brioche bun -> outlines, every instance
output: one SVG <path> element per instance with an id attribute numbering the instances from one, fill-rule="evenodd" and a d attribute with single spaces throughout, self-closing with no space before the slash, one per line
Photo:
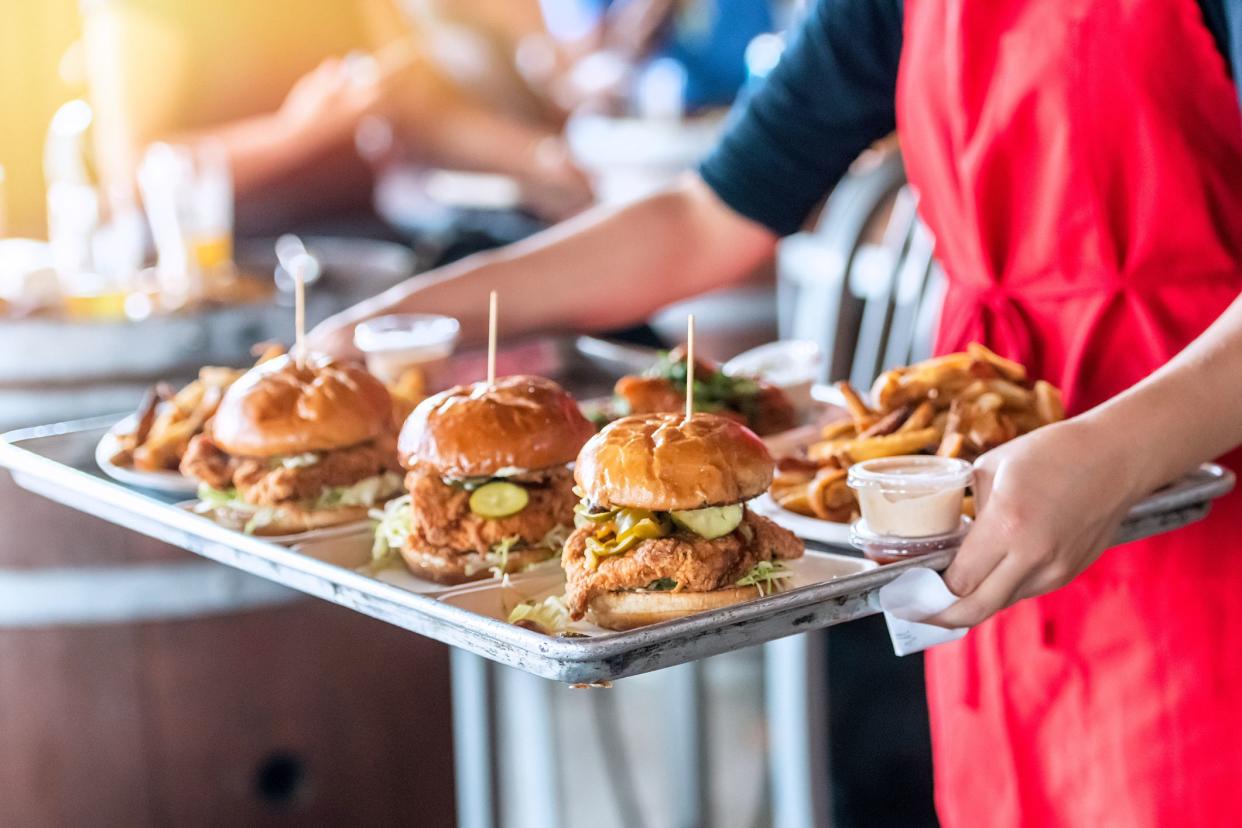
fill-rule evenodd
<path id="1" fill-rule="evenodd" d="M 400 434 L 398 448 L 401 461 L 407 468 L 425 464 L 444 476 L 459 478 L 492 476 L 507 469 L 536 470 L 570 463 L 595 429 L 580 411 L 574 399 L 554 381 L 538 376 L 518 375 L 500 378 L 490 387 L 484 383 L 454 387 L 422 401 L 408 418 Z"/>
<path id="2" fill-rule="evenodd" d="M 301 367 L 288 355 L 259 364 L 237 380 L 226 392 L 210 424 L 212 440 L 224 451 L 234 456 L 269 457 L 339 449 L 357 445 L 373 439 L 392 428 L 392 400 L 384 385 L 360 366 L 335 362 L 321 354 L 309 357 Z"/>
<path id="3" fill-rule="evenodd" d="M 775 464 L 762 440 L 745 426 L 725 417 L 696 412 L 690 419 L 681 414 L 648 414 L 626 417 L 613 422 L 588 441 L 579 454 L 575 468 L 575 480 L 593 505 L 604 508 L 632 507 L 659 511 L 688 510 L 739 503 L 762 494 L 771 483 Z"/>
<path id="4" fill-rule="evenodd" d="M 589 601 L 588 612 L 591 621 L 601 627 L 611 630 L 622 631 L 670 620 L 739 603 L 761 597 L 758 589 L 754 586 L 724 588 L 707 592 L 690 592 L 615 591 L 597 595 Z"/>

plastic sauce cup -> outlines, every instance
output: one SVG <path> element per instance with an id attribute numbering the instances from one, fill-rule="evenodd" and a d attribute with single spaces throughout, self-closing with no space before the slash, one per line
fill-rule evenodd
<path id="1" fill-rule="evenodd" d="M 401 314 L 378 317 L 359 324 L 354 332 L 354 344 L 365 356 L 368 370 L 386 384 L 396 383 L 408 369 L 417 368 L 422 371 L 429 389 L 437 388 L 444 368 L 460 337 L 460 323 L 452 317 L 432 314 Z"/>
<path id="2" fill-rule="evenodd" d="M 847 481 L 858 497 L 862 519 L 871 534 L 882 537 L 907 538 L 923 538 L 950 534 L 958 530 L 962 522 L 962 507 L 965 491 L 972 479 L 972 465 L 961 460 L 923 455 L 884 457 L 850 466 Z"/>

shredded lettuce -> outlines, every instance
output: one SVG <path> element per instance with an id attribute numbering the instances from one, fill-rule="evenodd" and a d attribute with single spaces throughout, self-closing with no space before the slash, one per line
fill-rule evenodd
<path id="1" fill-rule="evenodd" d="M 788 569 L 783 563 L 771 561 L 760 561 L 748 571 L 746 575 L 735 582 L 735 586 L 755 586 L 761 597 L 777 591 L 783 586 L 780 582 L 796 575 L 793 571 Z"/>
<path id="2" fill-rule="evenodd" d="M 509 553 L 520 541 L 519 536 L 510 536 L 504 538 L 493 546 L 486 558 L 495 562 L 493 566 L 489 567 L 492 575 L 499 578 L 509 573 Z"/>
<path id="3" fill-rule="evenodd" d="M 571 531 L 569 527 L 564 525 L 557 525 L 550 530 L 537 543 L 528 546 L 517 536 L 509 536 L 496 543 L 482 558 L 482 564 L 466 564 L 466 575 L 473 575 L 486 567 L 494 577 L 500 578 L 510 572 L 509 555 L 513 550 L 526 548 L 545 549 L 551 552 L 560 552 Z M 523 568 L 529 570 L 545 561 L 536 561 Z"/>
<path id="4" fill-rule="evenodd" d="M 559 552 L 563 549 L 564 545 L 572 531 L 569 525 L 559 524 L 548 531 L 538 544 L 540 546 L 550 550 Z"/>
<path id="5" fill-rule="evenodd" d="M 549 596 L 541 600 L 529 600 L 518 604 L 509 614 L 508 623 L 515 624 L 522 622 L 537 625 L 541 631 L 550 634 L 563 631 L 569 622 L 569 612 L 561 596 Z"/>
<path id="6" fill-rule="evenodd" d="M 400 552 L 411 530 L 411 498 L 408 494 L 390 501 L 381 509 L 372 509 L 368 515 L 376 522 L 369 569 L 373 572 L 381 570 L 396 563 L 399 559 Z"/>
<path id="7" fill-rule="evenodd" d="M 366 478 L 351 486 L 326 488 L 318 499 L 298 504 L 302 509 L 326 509 L 376 505 L 402 489 L 401 476 L 389 471 L 381 475 Z M 279 505 L 258 505 L 247 502 L 235 487 L 220 491 L 202 483 L 197 492 L 201 505 L 199 512 L 223 511 L 249 516 L 243 527 L 243 533 L 251 534 L 275 521 L 283 513 Z"/>
<path id="8" fill-rule="evenodd" d="M 244 534 L 252 534 L 259 529 L 272 523 L 280 513 L 280 508 L 272 506 L 263 506 L 252 504 L 244 500 L 236 488 L 230 488 L 226 490 L 219 490 L 204 484 L 200 484 L 197 495 L 205 509 L 195 510 L 202 512 L 221 510 L 249 516 L 243 527 Z"/>
<path id="9" fill-rule="evenodd" d="M 402 489 L 402 477 L 394 472 L 386 472 L 381 475 L 366 478 L 350 486 L 327 487 L 313 505 L 315 509 L 361 506 L 371 507 L 379 503 Z"/>

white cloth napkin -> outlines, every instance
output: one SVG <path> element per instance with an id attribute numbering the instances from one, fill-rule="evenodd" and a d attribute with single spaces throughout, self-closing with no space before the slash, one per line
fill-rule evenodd
<path id="1" fill-rule="evenodd" d="M 956 602 L 957 598 L 948 588 L 939 574 L 929 568 L 920 567 L 907 570 L 880 589 L 876 601 L 885 618 L 895 654 L 901 656 L 922 651 L 932 646 L 962 638 L 970 628 L 948 629 L 919 622 L 945 609 Z"/>

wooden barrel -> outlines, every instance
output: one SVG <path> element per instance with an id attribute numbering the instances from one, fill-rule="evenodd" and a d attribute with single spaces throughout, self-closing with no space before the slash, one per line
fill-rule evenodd
<path id="1" fill-rule="evenodd" d="M 319 600 L 306 598 L 24 492 L 0 472 L 0 826 L 303 825 L 452 825 L 453 815 L 450 701 L 446 647 Z"/>

